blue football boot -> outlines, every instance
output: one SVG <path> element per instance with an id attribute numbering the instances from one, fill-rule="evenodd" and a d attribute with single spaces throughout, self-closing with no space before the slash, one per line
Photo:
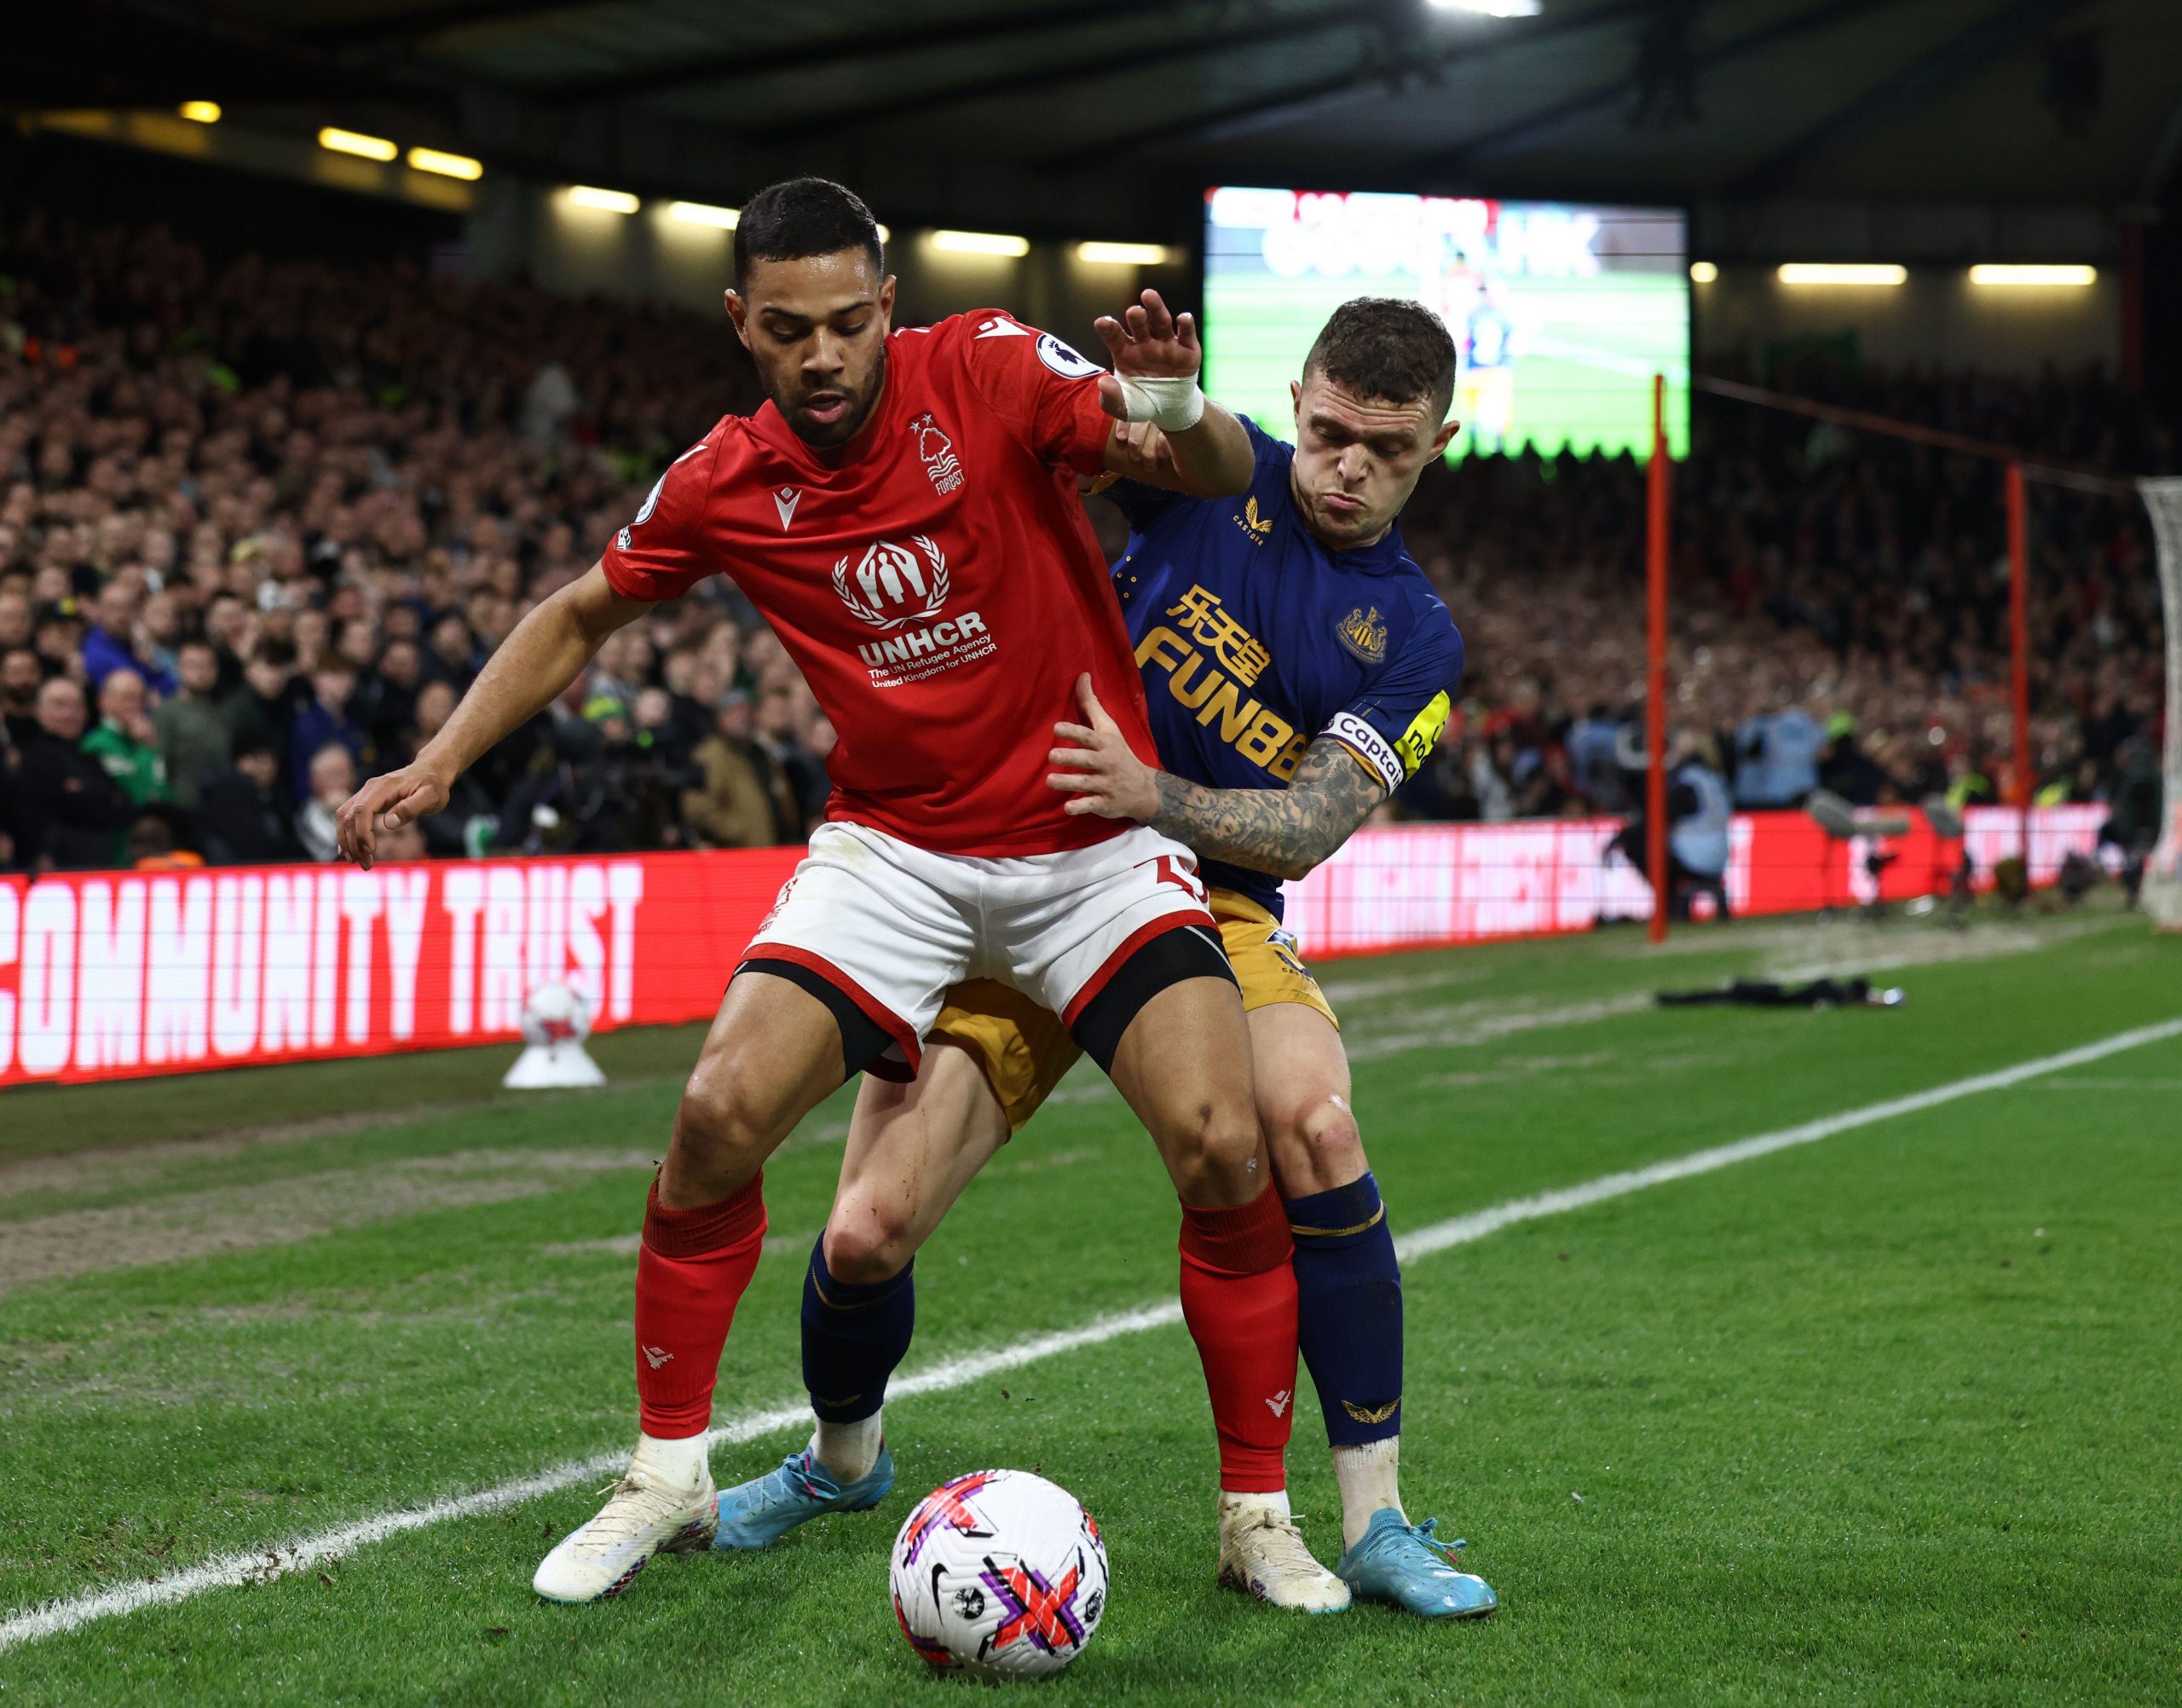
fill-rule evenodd
<path id="1" fill-rule="evenodd" d="M 1421 1617 L 1438 1619 L 1478 1617 L 1492 1613 L 1498 1605 L 1494 1592 L 1480 1577 L 1458 1571 L 1449 1562 L 1464 1542 L 1442 1543 L 1435 1536 L 1436 1519 L 1411 1527 L 1395 1508 L 1385 1508 L 1372 1515 L 1365 1536 L 1342 1555 L 1335 1570 L 1359 1598 L 1386 1602 Z"/>
<path id="2" fill-rule="evenodd" d="M 892 1487 L 895 1465 L 883 1442 L 870 1472 L 847 1485 L 837 1484 L 807 1448 L 787 1457 L 778 1468 L 758 1478 L 720 1492 L 717 1502 L 718 1526 L 713 1546 L 721 1549 L 755 1549 L 767 1547 L 799 1524 L 827 1512 L 867 1510 L 876 1506 Z"/>

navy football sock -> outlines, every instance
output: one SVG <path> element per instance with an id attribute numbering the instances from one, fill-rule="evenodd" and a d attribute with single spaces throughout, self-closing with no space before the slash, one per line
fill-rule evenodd
<path id="1" fill-rule="evenodd" d="M 888 1379 L 906 1353 L 913 1334 L 915 1313 L 914 1260 L 898 1274 L 881 1282 L 859 1285 L 839 1282 L 827 1268 L 822 1238 L 814 1248 L 805 1280 L 801 1314 L 802 1369 L 816 1417 L 826 1422 L 853 1423 L 880 1411 Z"/>
<path id="2" fill-rule="evenodd" d="M 1369 1172 L 1348 1186 L 1284 1203 L 1295 1243 L 1293 1266 L 1297 1284 L 1301 1353 L 1319 1394 L 1331 1444 L 1337 1447 L 1377 1441 L 1400 1434 L 1403 1356 L 1403 1292 L 1394 1249 L 1376 1180 Z"/>

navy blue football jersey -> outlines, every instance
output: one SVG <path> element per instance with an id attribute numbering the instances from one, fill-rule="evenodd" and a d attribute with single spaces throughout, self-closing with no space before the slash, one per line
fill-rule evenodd
<path id="1" fill-rule="evenodd" d="M 1447 610 L 1404 546 L 1398 526 L 1371 546 L 1335 552 L 1309 534 L 1290 497 L 1291 447 L 1244 420 L 1257 457 L 1250 488 L 1235 498 L 1200 501 L 1126 480 L 1107 490 L 1129 522 L 1132 536 L 1113 573 L 1144 678 L 1154 739 L 1166 770 L 1215 788 L 1275 788 L 1287 786 L 1310 742 L 1322 735 L 1342 741 L 1390 793 L 1424 762 L 1446 723 L 1463 662 L 1463 641 Z M 1264 873 L 1206 860 L 1205 880 L 1244 895 L 1280 915 L 1281 880 Z"/>

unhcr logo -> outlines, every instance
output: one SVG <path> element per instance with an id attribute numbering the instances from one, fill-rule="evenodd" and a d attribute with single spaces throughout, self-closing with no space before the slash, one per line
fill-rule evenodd
<path id="1" fill-rule="evenodd" d="M 855 617 L 877 628 L 890 629 L 937 615 L 944 605 L 951 586 L 945 557 L 931 538 L 914 535 L 915 551 L 892 541 L 879 540 L 868 546 L 852 570 L 848 556 L 837 562 L 831 578 L 837 594 Z"/>

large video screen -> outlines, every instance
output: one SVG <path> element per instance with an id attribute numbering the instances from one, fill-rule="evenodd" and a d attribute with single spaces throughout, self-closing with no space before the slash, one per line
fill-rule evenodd
<path id="1" fill-rule="evenodd" d="M 1223 186 L 1208 192 L 1204 316 L 1208 391 L 1284 438 L 1294 436 L 1289 389 L 1315 335 L 1337 304 L 1355 296 L 1397 296 L 1424 303 L 1444 318 L 1462 353 L 1455 413 L 1463 424 L 1449 455 L 1535 447 L 1540 453 L 1650 451 L 1654 375 L 1667 377 L 1670 447 L 1677 457 L 1687 452 L 1689 323 L 1686 222 L 1677 211 L 1376 193 L 1332 193 Z"/>

